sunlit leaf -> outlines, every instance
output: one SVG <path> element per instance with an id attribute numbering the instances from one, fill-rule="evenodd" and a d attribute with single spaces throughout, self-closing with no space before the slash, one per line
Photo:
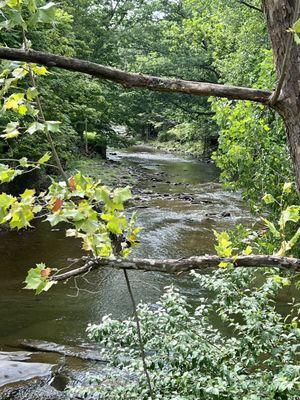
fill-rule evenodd
<path id="1" fill-rule="evenodd" d="M 275 202 L 275 198 L 270 194 L 265 194 L 263 198 L 263 200 L 266 204 L 270 204 Z"/>
<path id="2" fill-rule="evenodd" d="M 266 219 L 262 218 L 262 219 L 265 224 L 269 229 L 272 234 L 275 238 L 280 238 L 280 233 L 276 228 L 274 224 Z"/>
<path id="3" fill-rule="evenodd" d="M 60 127 L 61 123 L 60 121 L 46 121 L 46 125 L 47 129 L 51 132 L 56 133 L 60 131 Z"/>
<path id="4" fill-rule="evenodd" d="M 291 182 L 286 182 L 285 184 L 284 182 L 283 191 L 283 192 L 289 194 L 287 193 L 291 193 L 293 185 Z"/>
<path id="5" fill-rule="evenodd" d="M 35 75 L 42 76 L 46 75 L 48 72 L 47 68 L 44 66 L 38 66 L 34 64 L 33 65 L 32 63 L 31 68 Z"/>
<path id="6" fill-rule="evenodd" d="M 28 167 L 29 165 L 27 157 L 22 157 L 19 161 L 20 166 L 24 167 Z"/>
<path id="7" fill-rule="evenodd" d="M 33 88 L 29 88 L 26 92 L 26 95 L 28 100 L 31 101 L 35 99 L 37 97 L 38 93 L 37 89 L 35 87 L 31 87 Z"/>
<path id="8" fill-rule="evenodd" d="M 38 131 L 44 131 L 45 127 L 45 125 L 41 123 L 37 122 L 33 122 L 26 131 L 28 133 L 31 135 Z"/>
<path id="9" fill-rule="evenodd" d="M 47 152 L 36 162 L 41 165 L 47 163 L 51 158 L 51 153 L 49 152 Z"/>
<path id="10" fill-rule="evenodd" d="M 289 206 L 284 210 L 282 211 L 279 223 L 281 229 L 284 229 L 287 222 L 290 221 L 294 222 L 298 222 L 300 218 L 300 206 Z"/>

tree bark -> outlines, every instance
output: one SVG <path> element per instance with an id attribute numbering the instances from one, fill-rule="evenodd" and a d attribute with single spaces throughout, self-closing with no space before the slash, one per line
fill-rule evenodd
<path id="1" fill-rule="evenodd" d="M 224 258 L 214 255 L 207 255 L 203 256 L 196 256 L 185 259 L 140 259 L 136 258 L 130 259 L 119 259 L 113 260 L 102 258 L 89 259 L 83 266 L 61 274 L 52 275 L 51 279 L 55 281 L 63 281 L 73 277 L 82 275 L 92 270 L 102 267 L 108 267 L 116 269 L 123 269 L 147 271 L 158 272 L 173 274 L 179 274 L 189 272 L 192 270 L 205 270 L 209 268 L 217 268 L 220 262 L 231 262 L 237 267 L 277 267 L 288 268 L 296 271 L 300 269 L 300 259 L 285 257 L 262 255 L 256 255 L 240 256 L 235 259 L 231 258 Z"/>
<path id="2" fill-rule="evenodd" d="M 299 7 L 298 3 L 300 0 L 263 0 L 263 7 L 267 22 L 268 29 L 273 51 L 278 81 L 283 77 L 283 81 L 277 103 L 275 103 L 275 107 L 282 116 L 284 121 L 289 149 L 293 163 L 298 191 L 300 194 L 300 85 L 300 46 L 296 44 L 293 39 L 290 50 L 289 47 L 289 41 L 292 33 L 287 30 L 291 28 L 295 20 L 299 18 L 298 11 Z M 285 56 L 288 51 L 289 55 L 287 63 L 284 62 Z"/>

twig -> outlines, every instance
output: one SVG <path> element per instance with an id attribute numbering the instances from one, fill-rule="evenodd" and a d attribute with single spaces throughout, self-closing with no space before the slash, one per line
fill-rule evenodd
<path id="1" fill-rule="evenodd" d="M 136 324 L 139 343 L 141 356 L 143 365 L 144 372 L 147 382 L 150 395 L 151 399 L 154 400 L 154 394 L 152 388 L 151 382 L 147 367 L 146 360 L 144 345 L 141 332 L 140 322 L 134 297 L 132 291 L 128 274 L 126 269 L 123 269 L 127 287 L 132 304 L 133 308 L 134 316 Z"/>
<path id="2" fill-rule="evenodd" d="M 287 41 L 286 49 L 283 61 L 281 73 L 276 87 L 270 98 L 269 102 L 270 106 L 274 106 L 280 96 L 281 90 L 285 81 L 286 74 L 291 51 L 293 42 L 293 35 L 291 32 L 290 34 Z M 294 16 L 292 25 L 293 24 L 297 21 L 300 10 L 300 0 L 296 0 L 295 11 L 295 12 Z"/>
<path id="3" fill-rule="evenodd" d="M 240 3 L 246 6 L 247 6 L 247 7 L 260 12 L 263 13 L 263 10 L 262 9 L 255 6 L 247 2 L 242 0 L 238 0 L 239 2 Z"/>
<path id="4" fill-rule="evenodd" d="M 20 162 L 20 160 L 11 158 L 2 158 L 4 159 L 0 159 L 0 162 Z M 55 165 L 47 163 L 43 163 L 42 165 L 47 166 L 54 168 L 59 169 L 57 165 Z M 31 161 L 27 160 L 28 164 L 35 164 L 39 165 L 40 164 L 36 161 Z"/>

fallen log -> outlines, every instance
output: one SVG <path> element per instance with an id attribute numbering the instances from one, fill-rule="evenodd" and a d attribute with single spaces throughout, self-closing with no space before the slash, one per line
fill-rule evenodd
<path id="1" fill-rule="evenodd" d="M 233 263 L 235 267 L 274 267 L 285 268 L 297 271 L 300 271 L 300 259 L 289 257 L 284 257 L 272 255 L 245 255 L 234 258 L 223 258 L 216 255 L 206 255 L 204 256 L 196 256 L 188 258 L 176 259 L 138 259 L 140 258 L 126 259 L 119 258 L 115 259 L 95 258 L 88 259 L 84 258 L 87 262 L 82 266 L 64 273 L 54 275 L 49 279 L 56 281 L 63 281 L 73 277 L 82 275 L 92 270 L 102 267 L 108 267 L 116 269 L 136 270 L 158 272 L 173 274 L 187 273 L 193 270 L 205 270 L 209 268 L 217 268 L 221 262 Z"/>

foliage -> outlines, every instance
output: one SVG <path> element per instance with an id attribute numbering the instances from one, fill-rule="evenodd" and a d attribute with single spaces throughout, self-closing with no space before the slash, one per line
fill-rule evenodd
<path id="1" fill-rule="evenodd" d="M 297 275 L 274 269 L 235 268 L 233 263 L 221 262 L 219 269 L 208 275 L 192 273 L 201 289 L 209 292 L 211 297 L 197 300 L 197 306 L 194 310 L 175 288 L 167 288 L 160 302 L 152 306 L 140 304 L 138 310 L 147 357 L 147 365 L 156 399 L 237 399 L 296 400 L 300 394 L 299 365 L 299 344 L 300 332 L 298 319 L 300 312 L 299 304 L 291 301 L 284 316 L 277 309 L 275 302 L 293 282 L 297 284 Z M 147 399 L 149 395 L 137 344 L 137 331 L 134 319 L 119 321 L 106 316 L 99 325 L 93 323 L 87 327 L 88 336 L 101 344 L 104 357 L 108 359 L 111 367 L 101 376 L 91 376 L 89 384 L 69 388 L 70 394 L 96 399 Z M 264 195 L 264 202 L 275 203 L 281 211 L 277 229 L 270 221 L 263 219 L 268 230 L 260 230 L 263 234 L 251 231 L 241 227 L 234 232 L 215 232 L 217 240 L 216 251 L 220 257 L 236 257 L 241 254 L 247 255 L 263 250 L 265 254 L 291 255 L 296 251 L 299 238 L 300 206 L 284 206 L 285 197 L 292 193 L 292 183 L 285 183 L 279 201 L 269 194 Z"/>
<path id="2" fill-rule="evenodd" d="M 139 228 L 135 227 L 135 215 L 129 221 L 124 212 L 124 203 L 132 197 L 129 187 L 119 188 L 112 191 L 101 184 L 100 180 L 94 180 L 78 172 L 68 179 L 62 167 L 52 135 L 59 135 L 62 125 L 60 121 L 47 120 L 42 107 L 40 94 L 36 82 L 37 78 L 48 74 L 46 67 L 40 67 L 35 64 L 21 63 L 10 63 L 2 73 L 2 88 L 3 112 L 8 120 L 2 136 L 5 140 L 10 141 L 20 137 L 43 135 L 43 139 L 51 149 L 52 155 L 48 152 L 39 157 L 38 161 L 31 161 L 26 158 L 6 160 L 18 164 L 14 168 L 6 164 L 0 164 L 0 183 L 11 182 L 15 177 L 45 166 L 52 157 L 63 179 L 62 183 L 53 179 L 51 184 L 46 191 L 38 193 L 33 189 L 27 189 L 19 196 L 12 196 L 5 193 L 0 194 L 0 224 L 9 223 L 10 228 L 20 229 L 30 227 L 33 220 L 40 215 L 52 226 L 62 223 L 67 224 L 66 235 L 82 239 L 82 249 L 96 257 L 108 257 L 112 258 L 119 254 L 125 257 L 130 253 L 130 248 L 136 244 Z M 26 49 L 29 44 L 25 32 L 28 27 L 34 26 L 40 22 L 51 23 L 56 15 L 54 2 L 38 7 L 35 1 L 9 0 L 0 5 L 4 14 L 10 16 L 9 23 L 2 26 L 8 29 L 18 26 L 22 29 L 24 40 L 23 44 Z M 37 294 L 48 290 L 55 282 L 55 277 L 51 275 L 52 269 L 47 267 L 43 264 L 39 264 L 30 270 L 26 279 L 27 289 L 35 289 Z"/>
<path id="3" fill-rule="evenodd" d="M 1 76 L 2 115 L 4 126 L 2 138 L 16 155 L 19 140 L 25 138 L 28 147 L 32 142 L 28 138 L 40 135 L 45 146 L 42 152 L 51 148 L 52 156 L 47 151 L 28 160 L 27 156 L 10 160 L 11 164 L 0 164 L 0 182 L 6 183 L 27 172 L 45 167 L 52 158 L 62 177 L 62 182 L 54 179 L 46 191 L 38 193 L 32 188 L 17 196 L 0 194 L 0 224 L 9 224 L 12 229 L 28 228 L 38 215 L 52 226 L 62 223 L 67 226 L 66 235 L 80 239 L 84 250 L 94 258 L 103 257 L 113 259 L 118 255 L 126 257 L 136 242 L 140 228 L 135 226 L 135 216 L 128 218 L 123 207 L 132 195 L 129 187 L 111 190 L 98 181 L 77 171 L 69 177 L 64 172 L 55 144 L 66 127 L 83 138 L 88 130 L 97 132 L 113 123 L 124 122 L 133 129 L 141 128 L 141 118 L 154 124 L 166 117 L 177 124 L 168 134 L 181 144 L 200 140 L 198 124 L 184 114 L 192 102 L 186 98 L 174 107 L 163 107 L 167 98 L 157 94 L 139 95 L 119 89 L 109 95 L 111 86 L 97 83 L 93 79 L 81 76 L 75 80 L 67 71 L 52 77 L 46 68 L 30 63 L 4 63 Z M 214 293 L 213 302 L 202 299 L 196 310 L 192 310 L 185 299 L 170 287 L 155 308 L 141 304 L 138 310 L 147 357 L 147 365 L 157 399 L 267 399 L 296 400 L 299 396 L 299 329 L 297 319 L 298 305 L 292 304 L 284 318 L 273 305 L 277 297 L 293 278 L 275 269 L 261 270 L 235 268 L 234 263 L 223 262 L 212 275 L 194 275 L 201 288 Z M 234 6 L 218 0 L 218 13 L 213 15 L 216 6 L 207 0 L 182 2 L 166 1 L 144 2 L 137 0 L 113 3 L 88 0 L 78 2 L 62 1 L 62 10 L 52 2 L 29 0 L 6 0 L 0 2 L 1 14 L 0 29 L 17 31 L 22 35 L 2 36 L 2 41 L 18 42 L 21 36 L 24 48 L 30 48 L 32 41 L 43 47 L 73 55 L 80 54 L 93 55 L 96 61 L 103 61 L 144 71 L 196 79 L 203 77 L 215 81 L 221 77 L 226 82 L 246 84 L 256 82 L 258 86 L 271 86 L 274 80 L 270 64 L 270 53 L 267 48 L 265 27 L 258 16 L 250 16 L 249 9 L 237 14 Z M 220 128 L 220 149 L 214 158 L 223 171 L 223 178 L 246 190 L 246 196 L 253 201 L 264 192 L 264 202 L 277 218 L 276 222 L 263 218 L 267 229 L 262 237 L 258 234 L 244 235 L 242 243 L 231 233 L 216 233 L 218 241 L 216 250 L 223 258 L 262 249 L 269 254 L 288 255 L 295 254 L 299 240 L 299 206 L 292 205 L 286 196 L 291 194 L 293 184 L 285 181 L 290 172 L 284 146 L 281 123 L 271 112 L 248 103 L 242 106 L 231 102 L 214 101 L 215 120 Z M 73 393 L 104 399 L 148 399 L 149 395 L 138 343 L 137 323 L 132 319 L 122 322 L 107 317 L 98 325 L 88 326 L 89 336 L 104 345 L 103 352 L 113 366 L 123 370 L 123 377 L 113 368 L 99 392 L 100 377 L 95 377 L 89 386 L 72 389 Z M 35 290 L 37 294 L 47 290 L 54 284 L 57 271 L 41 263 L 30 269 L 25 281 L 27 289 Z M 191 109 L 197 114 L 199 105 L 205 112 L 210 104 L 193 102 Z M 88 37 L 91 44 L 80 48 Z M 248 68 L 244 69 L 245 58 L 250 62 Z M 48 102 L 44 112 L 41 100 Z M 143 30 L 146 18 L 150 24 Z M 198 63 L 200 56 L 203 63 L 200 69 Z M 245 43 L 249 50 L 245 57 Z M 183 38 L 185 45 L 179 46 Z M 254 187 L 254 177 L 258 182 Z"/>
<path id="4" fill-rule="evenodd" d="M 214 125 L 210 126 L 209 122 L 203 124 L 192 122 L 185 122 L 174 126 L 168 129 L 167 128 L 160 131 L 157 138 L 158 144 L 163 143 L 170 150 L 175 150 L 188 153 L 198 157 L 202 157 L 206 149 L 205 144 L 210 139 L 214 137 L 212 130 L 216 127 Z"/>
<path id="5" fill-rule="evenodd" d="M 232 232 L 215 232 L 215 234 L 218 244 L 215 248 L 219 256 L 224 257 L 237 257 L 241 251 L 243 255 L 256 254 L 271 254 L 281 256 L 288 256 L 300 257 L 300 251 L 299 247 L 300 239 L 300 231 L 299 227 L 300 215 L 300 205 L 290 205 L 290 199 L 294 197 L 294 189 L 292 183 L 287 182 L 283 185 L 281 194 L 276 200 L 272 195 L 268 193 L 264 195 L 263 200 L 266 204 L 273 205 L 271 216 L 277 215 L 277 220 L 273 224 L 268 218 L 261 217 L 261 223 L 264 225 L 257 231 L 241 226 L 236 227 Z M 219 266 L 225 268 L 229 266 L 233 265 L 223 261 Z"/>
<path id="6" fill-rule="evenodd" d="M 219 147 L 217 151 L 213 157 L 216 162 L 217 166 L 221 168 L 221 178 L 227 186 L 236 189 L 243 189 L 243 195 L 249 200 L 252 207 L 256 206 L 259 199 L 267 190 L 275 196 L 280 195 L 283 183 L 288 179 L 293 180 L 293 176 L 289 157 L 285 142 L 285 137 L 280 118 L 264 108 L 260 106 L 251 104 L 250 102 L 238 103 L 222 100 L 214 101 L 213 107 L 216 112 L 216 121 L 222 128 L 220 132 Z"/>
<path id="7" fill-rule="evenodd" d="M 174 288 L 167 289 L 160 302 L 153 306 L 139 305 L 138 310 L 143 332 L 143 338 L 147 354 L 147 363 L 156 399 L 250 399 L 296 399 L 299 394 L 299 366 L 297 362 L 297 346 L 299 339 L 299 329 L 295 315 L 285 319 L 275 310 L 274 299 L 289 281 L 286 279 L 265 274 L 263 281 L 255 285 L 255 273 L 240 269 L 215 271 L 212 276 L 194 274 L 201 290 L 206 289 L 214 293 L 214 300 L 199 299 L 197 309 L 193 311 L 185 298 Z M 103 355 L 108 358 L 112 367 L 118 367 L 122 373 L 112 368 L 104 376 L 91 377 L 89 386 L 72 388 L 70 393 L 97 399 L 145 399 L 149 396 L 137 345 L 137 335 L 135 321 L 131 319 L 122 322 L 104 316 L 101 325 L 89 325 L 88 330 L 89 337 L 94 339 L 104 347 Z"/>

